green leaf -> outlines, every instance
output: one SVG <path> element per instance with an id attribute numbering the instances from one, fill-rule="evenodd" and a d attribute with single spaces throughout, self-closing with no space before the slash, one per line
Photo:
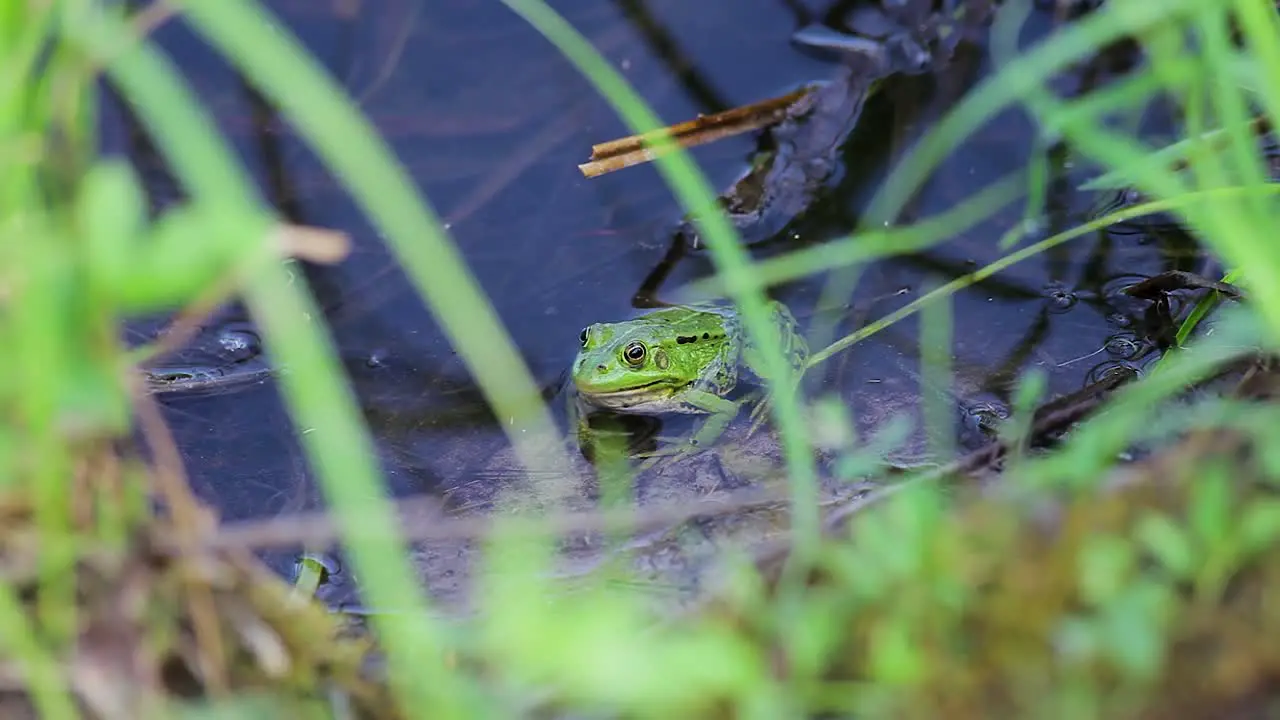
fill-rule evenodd
<path id="1" fill-rule="evenodd" d="M 1187 533 L 1165 515 L 1153 513 L 1142 518 L 1135 531 L 1136 539 L 1175 577 L 1182 580 L 1190 578 L 1193 573 L 1196 561 L 1195 552 Z"/>
<path id="2" fill-rule="evenodd" d="M 1090 539 L 1079 554 L 1080 591 L 1086 602 L 1096 605 L 1104 604 L 1121 591 L 1127 582 L 1134 564 L 1134 552 L 1129 543 L 1123 539 L 1112 536 L 1105 536 Z"/>
<path id="3" fill-rule="evenodd" d="M 1216 547 L 1226 540 L 1231 521 L 1232 494 L 1228 479 L 1220 466 L 1206 467 L 1203 473 L 1193 481 L 1189 494 L 1189 523 L 1194 535 L 1199 541 L 1207 544 L 1210 550 Z"/>
<path id="4" fill-rule="evenodd" d="M 1267 482 L 1272 485 L 1280 485 L 1280 442 L 1271 441 L 1275 431 L 1271 427 L 1266 428 L 1255 428 L 1256 436 L 1255 450 Z"/>
<path id="5" fill-rule="evenodd" d="M 1229 64 L 1230 72 L 1229 77 L 1243 90 L 1253 96 L 1262 95 L 1266 90 L 1266 80 L 1262 76 L 1259 70 L 1257 58 L 1250 53 L 1235 53 L 1233 62 Z"/>
<path id="6" fill-rule="evenodd" d="M 870 660 L 873 676 L 879 681 L 895 685 L 912 684 L 916 682 L 922 677 L 924 669 L 924 660 L 919 650 L 914 645 L 909 618 L 902 615 L 896 615 L 884 619 L 871 630 L 870 641 Z"/>
<path id="7" fill-rule="evenodd" d="M 849 603 L 842 593 L 816 593 L 805 601 L 804 612 L 796 613 L 794 618 L 786 622 L 787 646 L 794 676 L 800 678 L 819 678 L 831 661 L 833 652 L 837 650 L 844 638 L 844 624 L 847 620 Z"/>
<path id="8" fill-rule="evenodd" d="M 132 312 L 152 312 L 188 304 L 208 291 L 213 284 L 229 276 L 238 266 L 269 256 L 265 247 L 257 254 L 246 246 L 256 244 L 266 246 L 273 223 L 265 214 L 224 210 L 202 204 L 190 204 L 170 209 L 155 223 L 147 243 L 126 274 L 124 284 L 119 290 L 122 307 Z"/>
<path id="9" fill-rule="evenodd" d="M 1280 535 L 1280 500 L 1266 499 L 1255 501 L 1248 505 L 1240 522 L 1239 535 L 1242 550 L 1248 554 L 1259 552 L 1272 545 Z"/>
<path id="10" fill-rule="evenodd" d="M 1082 664 L 1091 662 L 1098 653 L 1098 634 L 1096 624 L 1090 617 L 1068 616 L 1060 620 L 1054 636 L 1054 644 L 1057 655 L 1066 663 L 1078 663 Z"/>
<path id="11" fill-rule="evenodd" d="M 144 229 L 146 207 L 136 174 L 128 163 L 116 161 L 106 161 L 94 165 L 85 176 L 76 205 L 76 217 L 86 250 L 85 264 L 96 284 L 115 296 L 128 285 L 130 270 L 136 260 L 138 241 Z"/>
<path id="12" fill-rule="evenodd" d="M 1168 610 L 1170 597 L 1166 588 L 1150 581 L 1131 586 L 1117 596 L 1103 611 L 1101 639 L 1111 657 L 1134 679 L 1146 681 L 1155 678 L 1161 667 L 1165 650 L 1163 626 Z"/>

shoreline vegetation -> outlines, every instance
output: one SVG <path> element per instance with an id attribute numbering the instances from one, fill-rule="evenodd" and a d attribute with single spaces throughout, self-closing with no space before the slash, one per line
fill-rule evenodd
<path id="1" fill-rule="evenodd" d="M 1004 256 L 815 352 L 810 368 L 916 312 L 930 380 L 950 378 L 950 297 L 973 283 L 1101 227 L 1158 214 L 1179 224 L 1223 272 L 1211 278 L 1177 271 L 1121 289 L 1172 323 L 1160 360 L 1140 375 L 1111 375 L 1070 396 L 1045 397 L 1043 377 L 1021 377 L 1011 416 L 996 421 L 988 446 L 923 467 L 888 468 L 874 443 L 856 443 L 840 409 L 785 383 L 769 389 L 770 485 L 736 505 L 581 507 L 569 482 L 584 463 L 565 441 L 514 341 L 426 198 L 355 103 L 269 10 L 254 0 L 175 0 L 143 6 L 79 1 L 0 4 L 0 150 L 5 168 L 0 216 L 0 395 L 5 418 L 0 444 L 0 713 L 5 717 L 803 717 L 1012 717 L 1256 717 L 1275 705 L 1280 617 L 1270 601 L 1280 587 L 1280 371 L 1280 265 L 1271 132 L 1280 116 L 1280 15 L 1269 0 L 1061 1 L 1056 29 L 1026 48 L 1017 43 L 1031 0 L 960 0 L 946 17 L 908 1 L 908 33 L 883 40 L 884 61 L 915 72 L 967 19 L 998 66 L 912 146 L 881 185 L 851 236 L 756 262 L 741 231 L 772 208 L 745 210 L 746 184 L 719 196 L 654 113 L 586 39 L 541 0 L 502 0 L 588 79 L 635 134 L 624 150 L 655 163 L 717 271 L 694 289 L 729 297 L 769 368 L 786 367 L 767 318 L 766 289 L 795 277 L 828 274 L 833 284 L 881 258 L 940 245 L 959 227 L 1021 202 L 1025 217 L 997 242 Z M 506 435 L 522 477 L 487 516 L 452 517 L 430 503 L 393 502 L 357 402 L 310 290 L 291 274 L 296 262 L 341 263 L 351 242 L 342 231 L 289 225 L 260 196 L 198 95 L 148 31 L 176 20 L 185 23 L 273 106 L 357 202 L 444 331 Z M 209 311 L 238 299 L 259 329 L 277 384 L 330 512 L 225 525 L 195 497 L 155 396 L 211 380 L 188 373 L 147 373 L 146 362 L 182 344 Z M 1045 146 L 1097 171 L 1081 192 L 1122 192 L 1133 202 L 1045 238 L 1045 168 L 1036 166 L 973 191 L 945 214 L 902 225 L 896 219 L 939 162 L 997 113 L 1016 106 L 1031 116 Z M 554 569 L 571 534 L 608 544 L 695 518 L 728 518 L 778 508 L 786 529 L 754 552 L 723 553 L 714 584 L 679 612 L 657 613 L 621 562 L 581 575 L 568 593 Z M 185 191 L 154 218 L 136 169 L 99 153 L 97 114 L 106 87 L 129 106 Z M 479 559 L 471 612 L 450 615 L 422 591 L 411 542 L 464 539 Z M 331 612 L 312 597 L 330 569 L 305 555 L 292 584 L 268 570 L 253 552 L 269 547 L 321 548 L 340 542 L 370 613 L 357 617 Z M 1060 95 L 1057 82 L 1122 44 L 1141 59 L 1128 71 Z M 629 498 L 632 468 L 621 447 L 596 447 L 601 499 Z M 157 347 L 128 348 L 121 337 L 127 319 L 172 313 L 171 331 Z M 1155 106 L 1175 115 L 1180 138 L 1158 148 L 1132 130 Z M 810 91 L 856 119 L 871 86 L 852 82 L 844 91 Z M 818 448 L 859 479 L 858 491 L 832 497 Z M 779 177 L 807 155 L 799 140 L 791 154 L 762 155 L 753 178 Z M 740 131 L 796 120 L 770 104 Z M 814 123 L 787 137 L 844 136 Z M 759 196 L 784 205 L 793 197 L 776 184 Z M 948 448 L 944 422 L 929 441 Z M 805 193 L 828 179 L 806 175 Z"/>

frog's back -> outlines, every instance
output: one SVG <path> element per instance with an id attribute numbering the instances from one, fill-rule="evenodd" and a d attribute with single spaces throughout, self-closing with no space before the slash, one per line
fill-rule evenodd
<path id="1" fill-rule="evenodd" d="M 783 356 L 793 371 L 798 374 L 804 370 L 809 356 L 809 348 L 790 309 L 783 303 L 776 301 L 770 301 L 771 319 L 777 330 Z M 759 347 L 744 332 L 742 364 L 757 382 L 763 383 L 770 380 Z"/>
<path id="2" fill-rule="evenodd" d="M 702 311 L 714 313 L 723 316 L 726 332 L 729 336 L 740 339 L 742 350 L 740 361 L 741 368 L 745 373 L 745 379 L 755 383 L 765 383 L 769 379 L 764 367 L 762 354 L 743 326 L 735 306 L 728 302 L 718 301 L 697 304 L 690 306 Z M 785 304 L 771 299 L 768 304 L 773 325 L 777 328 L 782 351 L 790 367 L 797 373 L 804 371 L 809 355 L 809 348 L 790 309 Z"/>

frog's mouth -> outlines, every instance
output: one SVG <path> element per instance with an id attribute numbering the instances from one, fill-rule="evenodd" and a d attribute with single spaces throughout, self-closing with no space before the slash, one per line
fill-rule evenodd
<path id="1" fill-rule="evenodd" d="M 586 396 L 595 404 L 608 409 L 626 409 L 665 399 L 675 391 L 667 381 L 660 379 L 627 388 L 611 389 L 605 389 L 579 384 L 578 388 L 581 393 Z"/>

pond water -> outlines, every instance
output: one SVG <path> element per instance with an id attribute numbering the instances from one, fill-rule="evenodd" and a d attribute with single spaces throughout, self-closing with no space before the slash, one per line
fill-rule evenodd
<path id="1" fill-rule="evenodd" d="M 439 213 L 540 384 L 553 388 L 572 359 L 581 327 L 634 315 L 633 296 L 667 254 L 681 210 L 651 165 L 586 180 L 577 169 L 594 144 L 629 134 L 611 109 L 547 41 L 495 0 L 274 0 L 268 4 L 358 101 Z M 468 494 L 486 495 L 482 460 L 504 441 L 464 367 L 360 211 L 292 132 L 176 18 L 156 33 L 261 183 L 262 190 L 292 222 L 341 229 L 354 239 L 354 253 L 339 266 L 306 268 L 306 277 L 322 305 L 373 431 L 388 479 L 397 495 L 435 493 L 466 505 Z M 1004 407 L 1017 375 L 1034 367 L 1047 373 L 1050 393 L 1069 393 L 1133 353 L 1140 307 L 1111 301 L 1119 281 L 1195 265 L 1189 243 L 1176 233 L 1132 228 L 1084 236 L 979 283 L 954 297 L 954 397 L 962 417 Z M 622 0 L 610 3 L 553 2 L 669 123 L 757 101 L 833 75 L 834 61 L 790 42 L 793 31 L 845 8 L 795 0 L 739 0 L 722 3 Z M 212 391 L 160 395 L 197 493 L 229 520 L 261 518 L 323 506 L 272 381 L 254 374 L 245 382 Z M 985 47 L 965 46 L 949 66 L 931 75 L 898 78 L 870 101 L 846 150 L 845 179 L 774 252 L 839 237 L 855 227 L 860 209 L 896 159 L 964 91 L 993 70 Z M 840 335 L 852 331 L 943 283 L 1001 257 L 996 240 L 1022 217 L 1018 204 L 932 250 L 877 263 L 865 271 L 837 316 Z M 918 324 L 912 318 L 842 353 L 822 372 L 822 390 L 839 394 L 866 429 L 919 402 Z M 907 221 L 948 209 L 985 184 L 1024 166 L 1036 150 L 1034 127 L 1026 114 L 1004 112 L 954 152 L 908 208 Z M 235 307 L 220 311 L 184 358 L 228 373 L 262 366 L 252 327 Z M 177 197 L 176 186 L 119 107 L 110 106 L 102 119 L 106 148 L 128 154 L 141 167 L 158 206 Z M 1087 220 L 1108 198 L 1071 190 L 1088 175 L 1068 164 L 1051 175 L 1047 234 Z M 723 188 L 742 171 L 754 140 L 744 135 L 692 151 L 716 187 Z M 811 280 L 780 287 L 776 294 L 802 318 L 813 317 L 822 282 Z M 677 262 L 667 289 L 711 273 L 710 258 L 692 253 Z M 1054 27 L 1051 11 L 1036 11 L 1022 37 L 1028 43 Z M 132 340 L 145 340 L 164 324 L 160 319 L 133 325 Z M 267 559 L 283 574 L 292 570 L 293 554 L 273 552 Z"/>

